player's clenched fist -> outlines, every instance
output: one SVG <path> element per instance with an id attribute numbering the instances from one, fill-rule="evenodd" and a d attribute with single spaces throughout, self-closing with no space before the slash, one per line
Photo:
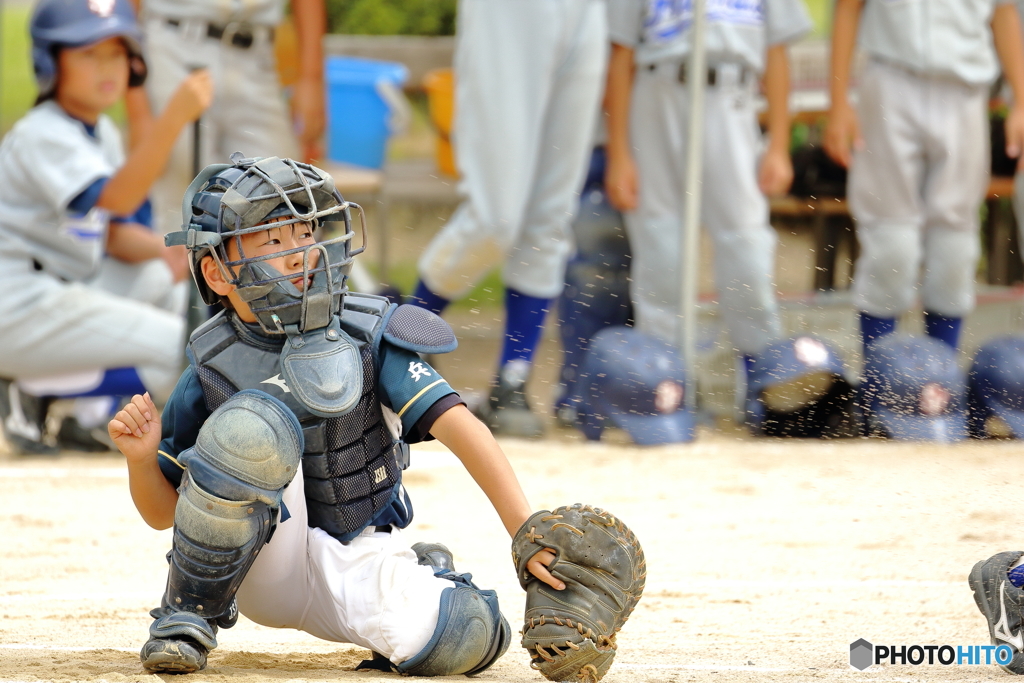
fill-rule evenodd
<path id="1" fill-rule="evenodd" d="M 108 434 L 126 459 L 138 461 L 153 457 L 161 440 L 161 429 L 160 414 L 148 393 L 133 396 L 132 401 L 116 414 L 108 424 Z"/>
<path id="2" fill-rule="evenodd" d="M 167 105 L 167 111 L 180 117 L 183 121 L 188 122 L 197 119 L 212 103 L 214 88 L 213 80 L 208 70 L 200 69 L 189 74 L 178 86 Z"/>

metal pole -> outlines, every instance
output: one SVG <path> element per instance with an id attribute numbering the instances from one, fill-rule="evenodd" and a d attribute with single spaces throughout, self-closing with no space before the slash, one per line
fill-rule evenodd
<path id="1" fill-rule="evenodd" d="M 696 354 L 698 281 L 704 115 L 704 99 L 707 75 L 705 47 L 706 17 L 706 0 L 693 0 L 692 46 L 686 69 L 688 83 L 690 116 L 686 140 L 686 163 L 684 187 L 685 211 L 680 242 L 679 263 L 681 301 L 679 323 L 677 327 L 678 343 L 686 369 L 685 405 L 688 410 L 696 410 Z"/>
<path id="2" fill-rule="evenodd" d="M 187 346 L 192 333 L 207 319 L 207 312 L 205 304 L 200 296 L 197 284 L 193 281 L 188 283 L 188 298 L 186 315 L 185 344 Z M 201 117 L 196 119 L 193 125 L 192 156 L 192 178 L 198 176 L 201 169 Z M 188 226 L 183 226 L 184 230 Z"/>

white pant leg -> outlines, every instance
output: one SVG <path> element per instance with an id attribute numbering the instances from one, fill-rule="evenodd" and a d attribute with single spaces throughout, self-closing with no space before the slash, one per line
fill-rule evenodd
<path id="1" fill-rule="evenodd" d="M 933 81 L 928 84 L 928 107 L 924 109 L 928 166 L 923 191 L 925 210 L 924 243 L 924 269 L 921 292 L 924 309 L 944 316 L 961 317 L 973 310 L 975 301 L 975 279 L 980 250 L 979 232 L 980 228 L 979 208 L 984 199 L 990 173 L 989 130 L 987 88 L 946 81 Z"/>
<path id="2" fill-rule="evenodd" d="M 769 205 L 757 182 L 760 140 L 754 94 L 756 86 L 753 81 L 743 84 L 727 81 L 706 90 L 702 200 L 703 223 L 714 243 L 714 267 L 719 310 L 736 350 L 749 354 L 758 354 L 772 341 L 782 335 L 774 279 L 777 234 L 769 222 Z"/>
<path id="3" fill-rule="evenodd" d="M 538 152 L 538 161 L 533 185 L 525 212 L 520 240 L 512 245 L 505 262 L 504 279 L 506 285 L 525 294 L 541 298 L 555 298 L 564 289 L 565 267 L 573 249 L 572 219 L 579 207 L 579 197 L 592 147 L 607 63 L 607 14 L 601 2 L 585 2 L 565 5 L 572 15 L 564 22 L 563 49 L 564 58 L 555 75 Z"/>
<path id="4" fill-rule="evenodd" d="M 345 546 L 320 529 L 308 527 L 301 468 L 284 493 L 284 502 L 292 517 L 279 524 L 270 543 L 263 548 L 239 589 L 237 597 L 240 612 L 252 620 L 266 626 L 297 629 L 329 641 L 351 643 L 381 653 L 396 665 L 418 654 L 432 637 L 438 618 L 441 592 L 456 584 L 434 576 L 431 567 L 418 565 L 415 555 L 398 531 L 361 535 Z"/>
<path id="5" fill-rule="evenodd" d="M 144 23 L 149 71 L 146 87 L 155 116 L 160 114 L 180 83 L 194 66 L 204 66 L 210 70 L 215 87 L 213 105 L 202 115 L 200 169 L 211 163 L 227 163 L 230 152 L 241 151 L 248 156 L 295 156 L 298 152 L 277 78 L 272 46 L 258 43 L 245 51 L 207 37 L 198 24 L 186 23 L 175 29 L 158 17 L 151 17 Z M 156 228 L 161 234 L 179 230 L 182 222 L 181 205 L 183 194 L 193 178 L 193 133 L 190 125 L 179 135 L 165 171 L 152 190 Z"/>
<path id="6" fill-rule="evenodd" d="M 768 223 L 767 203 L 756 184 L 757 140 L 751 87 L 721 82 L 706 92 L 706 121 L 702 220 L 715 242 L 715 267 L 722 313 L 735 346 L 742 352 L 756 353 L 781 333 L 773 282 L 775 233 Z M 639 178 L 639 206 L 625 217 L 632 251 L 632 296 L 638 329 L 674 342 L 680 309 L 679 274 L 680 239 L 685 206 L 682 193 L 684 179 L 689 106 L 686 88 L 670 74 L 639 69 L 635 76 L 630 125 Z"/>
<path id="7" fill-rule="evenodd" d="M 299 145 L 291 125 L 289 108 L 278 80 L 273 45 L 269 43 L 256 43 L 246 50 L 222 46 L 222 80 L 218 85 L 218 100 L 214 115 L 217 126 L 217 135 L 214 140 L 216 161 L 227 162 L 232 152 L 241 151 L 248 157 L 265 157 L 298 158 L 300 154 Z"/>
<path id="8" fill-rule="evenodd" d="M 595 19 L 581 8 L 594 0 L 461 0 L 459 7 L 456 58 L 456 116 L 453 132 L 458 164 L 464 178 L 459 187 L 466 200 L 426 249 L 419 260 L 419 272 L 427 287 L 449 300 L 462 297 L 521 240 L 526 210 L 537 178 L 540 146 L 545 139 L 544 128 L 560 67 L 567 58 L 568 36 L 577 35 L 569 20 Z M 589 127 L 592 107 L 578 113 L 580 126 Z M 532 286 L 526 294 L 548 295 Z"/>
<path id="9" fill-rule="evenodd" d="M 175 283 L 170 269 L 162 259 L 155 259 L 135 264 L 131 264 L 109 257 L 104 259 L 99 274 L 88 284 L 102 290 L 120 295 L 183 316 L 186 308 L 188 291 L 186 282 Z"/>
<path id="10" fill-rule="evenodd" d="M 6 323 L 0 327 L 0 376 L 21 379 L 68 374 L 101 368 L 135 367 L 147 388 L 160 401 L 166 400 L 181 370 L 184 322 L 181 317 L 150 305 L 79 283 L 63 283 L 43 274 L 30 272 L 16 273 L 8 269 L 0 279 L 0 289 L 19 293 L 17 297 L 4 297 L 4 305 L 0 313 Z"/>
<path id="11" fill-rule="evenodd" d="M 855 269 L 853 288 L 855 306 L 860 310 L 879 317 L 894 317 L 909 309 L 914 300 L 922 256 L 921 236 L 925 210 L 921 192 L 926 172 L 926 157 L 921 142 L 921 110 L 926 106 L 922 80 L 896 68 L 870 61 L 865 69 L 859 87 L 859 117 L 865 147 L 855 154 L 848 181 L 848 192 L 851 212 L 854 217 L 861 250 Z"/>
<path id="12" fill-rule="evenodd" d="M 630 137 L 637 167 L 639 196 L 637 208 L 624 216 L 632 255 L 630 274 L 632 282 L 630 289 L 636 325 L 643 332 L 670 341 L 675 341 L 679 312 L 679 258 L 683 211 L 682 194 L 685 151 L 684 128 L 680 120 L 681 113 L 675 97 L 676 84 L 667 78 L 639 68 L 635 74 L 630 113 Z"/>

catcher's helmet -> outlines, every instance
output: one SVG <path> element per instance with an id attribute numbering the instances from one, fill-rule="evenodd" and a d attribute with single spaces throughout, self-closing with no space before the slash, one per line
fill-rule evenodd
<path id="1" fill-rule="evenodd" d="M 243 301 L 247 302 L 265 333 L 302 332 L 327 326 L 340 310 L 353 257 L 365 249 L 365 224 L 360 207 L 343 199 L 329 174 L 308 164 L 275 157 L 247 159 L 237 152 L 231 158 L 233 163 L 209 165 L 192 181 L 183 198 L 183 230 L 164 237 L 167 245 L 186 245 L 190 251 L 192 274 L 206 303 L 219 303 L 219 296 L 209 288 L 201 272 L 200 261 L 210 255 Z M 259 256 L 246 256 L 240 236 L 298 223 L 310 223 L 318 243 Z M 268 259 L 303 252 L 304 276 L 312 276 L 312 284 L 301 291 L 290 281 L 295 275 L 282 274 L 266 263 Z M 352 248 L 351 207 L 359 211 L 363 244 L 357 251 Z M 239 258 L 232 260 L 226 246 L 233 239 Z M 319 251 L 319 262 L 310 269 L 310 253 Z M 322 240 L 323 234 L 341 233 Z"/>
<path id="2" fill-rule="evenodd" d="M 956 353 L 949 345 L 934 338 L 902 334 L 891 334 L 877 340 L 867 348 L 860 401 L 865 411 L 869 432 L 902 440 L 949 441 L 961 440 L 967 436 L 965 400 L 966 384 L 964 373 L 958 368 Z"/>
<path id="3" fill-rule="evenodd" d="M 756 359 L 747 390 L 747 420 L 752 431 L 757 435 L 815 438 L 852 434 L 852 408 L 853 388 L 846 379 L 842 360 L 837 350 L 825 341 L 812 335 L 803 335 L 771 343 Z"/>
<path id="4" fill-rule="evenodd" d="M 637 445 L 654 445 L 689 441 L 694 438 L 695 416 L 684 406 L 685 370 L 678 351 L 667 343 L 629 327 L 607 327 L 593 338 L 581 369 L 572 402 L 577 408 L 577 426 L 589 440 L 599 440 L 605 426 L 617 426 L 625 430 Z"/>
<path id="5" fill-rule="evenodd" d="M 61 47 L 81 47 L 113 37 L 122 37 L 129 52 L 131 68 L 130 85 L 139 86 L 145 81 L 146 69 L 142 54 L 142 36 L 133 7 L 127 0 L 40 0 L 34 8 L 30 23 L 33 65 L 40 96 L 50 95 L 56 85 L 57 75 L 56 50 Z"/>
<path id="6" fill-rule="evenodd" d="M 978 350 L 968 376 L 968 401 L 969 423 L 971 436 L 978 437 L 1011 435 L 1016 438 L 1024 438 L 1024 337 L 1015 335 L 1000 337 L 987 343 Z M 994 417 L 1001 421 L 994 424 L 989 419 Z M 997 425 L 1003 429 L 992 429 Z"/>

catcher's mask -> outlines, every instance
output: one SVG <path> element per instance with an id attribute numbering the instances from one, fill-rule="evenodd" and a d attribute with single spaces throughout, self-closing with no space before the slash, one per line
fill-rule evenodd
<path id="1" fill-rule="evenodd" d="M 340 311 L 353 258 L 364 251 L 366 240 L 365 220 L 360 206 L 343 199 L 329 174 L 309 164 L 275 157 L 248 159 L 237 153 L 231 155 L 232 164 L 210 164 L 192 181 L 183 198 L 183 230 L 166 236 L 167 245 L 184 245 L 189 249 L 192 274 L 206 304 L 219 303 L 220 297 L 209 288 L 201 272 L 200 261 L 209 254 L 227 282 L 235 286 L 238 296 L 248 304 L 263 330 L 270 334 L 300 333 L 327 326 Z M 246 255 L 241 236 L 305 222 L 310 225 L 317 243 L 257 256 Z M 266 262 L 271 259 L 302 252 L 303 281 L 309 284 L 301 290 L 291 282 L 296 273 L 282 274 Z M 352 208 L 359 212 L 363 246 L 353 250 Z M 227 245 L 233 239 L 238 258 L 230 258 Z M 319 252 L 319 262 L 314 258 L 312 252 Z"/>

